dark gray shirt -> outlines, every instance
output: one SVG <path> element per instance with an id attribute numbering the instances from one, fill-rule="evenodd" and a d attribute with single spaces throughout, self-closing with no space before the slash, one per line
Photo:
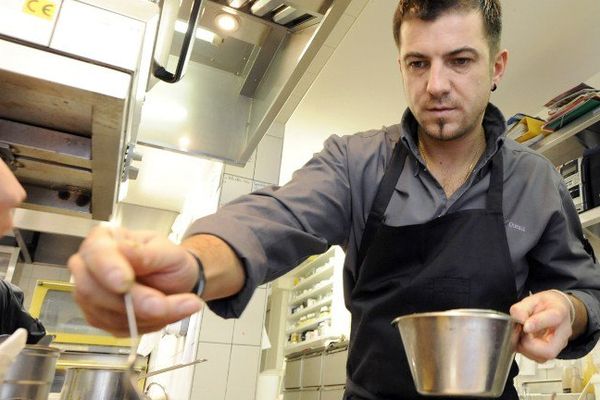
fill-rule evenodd
<path id="1" fill-rule="evenodd" d="M 370 208 L 395 144 L 400 137 L 411 151 L 386 211 L 385 220 L 387 225 L 398 226 L 424 223 L 453 211 L 484 208 L 489 179 L 490 159 L 498 151 L 503 151 L 504 167 L 503 207 L 507 237 L 519 296 L 555 287 L 573 293 L 587 306 L 589 318 L 587 338 L 600 334 L 600 303 L 594 290 L 600 290 L 600 271 L 585 251 L 581 240 L 583 235 L 577 212 L 561 177 L 546 158 L 504 136 L 505 122 L 500 110 L 489 104 L 483 122 L 488 148 L 468 180 L 448 199 L 442 188 L 426 169 L 418 151 L 416 139 L 417 122 L 407 109 L 401 124 L 347 136 L 332 136 L 324 143 L 324 149 L 293 175 L 292 181 L 281 187 L 270 187 L 237 199 L 222 208 L 215 214 L 198 220 L 191 225 L 187 234 L 207 233 L 219 236 L 229 244 L 243 261 L 248 276 L 241 292 L 230 298 L 208 302 L 211 309 L 223 317 L 235 317 L 240 315 L 257 286 L 280 276 L 292 269 L 309 255 L 324 252 L 330 245 L 342 245 L 346 251 L 345 268 L 355 271 L 358 250 Z M 595 340 L 582 340 L 572 344 L 560 355 L 573 357 L 582 355 L 593 347 Z"/>

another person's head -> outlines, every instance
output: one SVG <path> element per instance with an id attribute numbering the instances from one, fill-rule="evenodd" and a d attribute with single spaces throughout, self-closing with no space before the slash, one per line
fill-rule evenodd
<path id="1" fill-rule="evenodd" d="M 25 191 L 13 174 L 4 162 L 0 160 L 0 235 L 4 234 L 12 228 L 12 210 L 20 204 L 25 199 L 26 195 Z"/>
<path id="2" fill-rule="evenodd" d="M 500 49 L 501 23 L 501 8 L 499 0 L 400 0 L 393 21 L 394 37 L 399 50 L 399 61 L 408 104 L 425 134 L 440 140 L 452 140 L 468 134 L 480 126 L 491 92 L 499 82 L 504 72 L 509 52 Z"/>

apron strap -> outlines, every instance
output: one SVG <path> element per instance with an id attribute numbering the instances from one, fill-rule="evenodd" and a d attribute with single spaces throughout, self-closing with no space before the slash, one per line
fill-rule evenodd
<path id="1" fill-rule="evenodd" d="M 402 143 L 400 137 L 394 148 L 390 162 L 386 170 L 379 186 L 370 211 L 363 234 L 358 254 L 357 266 L 361 266 L 372 241 L 383 221 L 386 210 L 404 166 L 408 151 Z"/>
<path id="2" fill-rule="evenodd" d="M 492 212 L 496 212 L 503 213 L 503 162 L 502 149 L 500 148 L 492 158 L 491 173 L 489 186 L 487 196 L 487 209 Z"/>

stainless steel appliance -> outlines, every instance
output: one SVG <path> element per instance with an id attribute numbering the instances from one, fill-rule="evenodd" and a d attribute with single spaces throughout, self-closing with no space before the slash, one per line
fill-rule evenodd
<path id="1" fill-rule="evenodd" d="M 317 74 L 309 68 L 328 58 L 354 18 L 343 13 L 351 2 L 363 3 L 367 0 L 302 0 L 256 1 L 166 0 L 46 0 L 40 1 L 6 0 L 0 3 L 0 155 L 8 163 L 27 190 L 26 208 L 105 220 L 109 220 L 125 182 L 138 174 L 132 164 L 137 142 L 165 149 L 218 158 L 243 165 L 273 121 L 287 118 Z M 225 31 L 218 23 L 228 15 L 236 29 Z M 202 32 L 212 34 L 209 44 Z M 338 33 L 333 30 L 346 17 Z M 178 83 L 188 66 L 187 77 Z M 338 38 L 328 43 L 330 35 Z"/>
<path id="2" fill-rule="evenodd" d="M 575 205 L 577 212 L 580 213 L 587 210 L 588 206 L 584 200 L 584 189 L 582 177 L 582 159 L 581 157 L 563 164 L 557 167 L 558 170 L 562 176 L 571 197 Z"/>

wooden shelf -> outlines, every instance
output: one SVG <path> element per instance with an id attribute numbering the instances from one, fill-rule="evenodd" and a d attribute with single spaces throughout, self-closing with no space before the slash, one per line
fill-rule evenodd
<path id="1" fill-rule="evenodd" d="M 309 341 L 304 341 L 296 344 L 288 345 L 284 346 L 284 351 L 286 355 L 306 350 L 311 349 L 322 347 L 326 347 L 330 343 L 334 341 L 339 339 L 339 336 L 324 336 L 313 339 Z"/>
<path id="2" fill-rule="evenodd" d="M 317 328 L 320 323 L 331 319 L 331 313 L 329 312 L 326 316 L 320 317 L 314 320 L 311 321 L 313 322 L 308 322 L 296 327 L 286 330 L 286 335 L 288 335 L 295 332 L 300 332 L 310 330 Z"/>
<path id="3" fill-rule="evenodd" d="M 551 149 L 567 140 L 573 136 L 600 121 L 600 107 L 599 107 L 575 120 L 564 127 L 550 134 L 539 142 L 531 146 L 531 148 L 543 154 Z"/>
<path id="4" fill-rule="evenodd" d="M 300 304 L 305 300 L 309 298 L 326 292 L 331 290 L 333 285 L 333 281 L 332 283 L 331 281 L 326 284 L 316 289 L 310 291 L 300 296 L 294 298 L 294 297 L 290 300 L 289 305 L 292 306 L 299 304 Z"/>
<path id="5" fill-rule="evenodd" d="M 330 278 L 333 274 L 333 265 L 329 265 L 322 270 L 301 281 L 297 285 L 293 287 L 293 290 L 298 291 L 309 287 L 319 281 L 324 280 Z"/>
<path id="6" fill-rule="evenodd" d="M 294 321 L 298 319 L 302 316 L 308 314 L 313 311 L 318 311 L 322 306 L 326 305 L 331 304 L 332 300 L 331 296 L 328 297 L 318 302 L 295 313 L 289 314 L 287 319 L 289 320 L 287 321 Z"/>

